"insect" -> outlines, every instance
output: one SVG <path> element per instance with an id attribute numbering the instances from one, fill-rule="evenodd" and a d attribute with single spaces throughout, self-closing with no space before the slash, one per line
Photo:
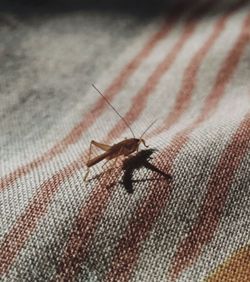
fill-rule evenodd
<path id="1" fill-rule="evenodd" d="M 103 166 L 108 162 L 113 159 L 115 159 L 114 166 L 115 166 L 118 159 L 121 156 L 127 157 L 128 156 L 135 152 L 139 152 L 139 147 L 141 143 L 146 147 L 150 147 L 148 146 L 147 146 L 144 139 L 142 138 L 145 134 L 152 126 L 156 121 L 156 120 L 149 125 L 139 138 L 136 138 L 134 133 L 132 129 L 127 122 L 119 113 L 108 100 L 94 84 L 92 84 L 93 88 L 101 95 L 106 102 L 116 113 L 123 121 L 129 129 L 131 131 L 133 138 L 126 139 L 117 143 L 113 145 L 109 145 L 97 142 L 93 140 L 92 140 L 90 144 L 89 151 L 88 161 L 86 162 L 87 170 L 84 180 L 86 181 L 86 180 L 88 176 L 90 167 L 94 166 L 95 165 L 105 159 L 106 159 L 106 161 Z M 93 158 L 91 158 L 92 148 L 93 145 L 104 151 L 105 152 Z"/>

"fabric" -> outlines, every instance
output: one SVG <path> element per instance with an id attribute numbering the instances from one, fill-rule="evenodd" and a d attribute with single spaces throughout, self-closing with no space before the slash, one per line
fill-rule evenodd
<path id="1" fill-rule="evenodd" d="M 38 2 L 38 8 L 29 2 L 22 5 L 3 3 L 0 18 L 0 183 L 0 281 L 129 281 L 133 282 L 188 281 L 250 281 L 249 263 L 250 213 L 250 2 L 241 0 L 219 1 L 198 1 L 159 1 L 135 7 L 128 1 L 127 5 L 102 1 L 96 5 L 79 0 L 72 3 L 56 1 L 51 4 Z M 129 124 L 137 139 L 153 121 L 157 120 L 143 137 L 149 148 L 140 145 L 139 153 L 128 159 L 119 158 L 116 164 L 101 162 L 90 168 L 90 173 L 84 181 L 91 140 L 111 145 L 132 137 L 130 130 L 92 86 L 93 82 Z M 92 157 L 104 152 L 93 145 Z"/>

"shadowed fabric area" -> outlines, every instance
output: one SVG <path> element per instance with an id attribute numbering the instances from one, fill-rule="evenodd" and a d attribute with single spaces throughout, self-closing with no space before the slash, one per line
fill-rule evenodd
<path id="1" fill-rule="evenodd" d="M 250 2 L 246 0 L 191 0 L 124 1 L 104 0 L 99 1 L 79 0 L 30 1 L 4 0 L 0 3 L 0 229 L 0 280 L 6 282 L 13 281 L 154 282 L 249 281 L 250 202 Z M 103 154 L 109 147 L 133 136 L 127 125 L 92 87 L 93 82 L 130 126 L 136 138 L 143 138 L 149 147 L 145 149 L 142 144 L 133 154 L 108 161 L 103 160 L 90 167 L 88 179 L 84 180 L 91 139 L 102 144 L 101 149 L 93 146 L 91 159 Z"/>

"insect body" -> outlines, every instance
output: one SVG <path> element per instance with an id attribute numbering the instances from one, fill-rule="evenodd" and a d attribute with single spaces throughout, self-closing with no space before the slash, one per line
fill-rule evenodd
<path id="1" fill-rule="evenodd" d="M 156 121 L 150 124 L 150 125 L 142 134 L 140 138 L 135 138 L 135 136 L 131 128 L 124 118 L 120 115 L 117 111 L 110 103 L 107 99 L 95 86 L 96 85 L 92 85 L 105 100 L 119 116 L 129 128 L 133 136 L 133 138 L 126 139 L 115 144 L 111 146 L 109 145 L 100 143 L 93 140 L 92 140 L 90 144 L 88 161 L 86 162 L 87 170 L 84 180 L 86 180 L 89 172 L 89 168 L 93 166 L 101 161 L 105 159 L 108 160 L 105 162 L 111 161 L 109 160 L 115 159 L 115 161 L 114 165 L 115 165 L 118 158 L 118 157 L 122 156 L 126 157 L 130 155 L 135 152 L 138 152 L 140 144 L 142 143 L 145 147 L 148 147 L 145 142 L 145 141 L 142 137 L 147 131 Z M 104 151 L 104 153 L 95 157 L 91 159 L 91 155 L 92 147 L 93 145 L 99 148 Z"/>
<path id="2" fill-rule="evenodd" d="M 99 143 L 95 141 L 90 142 L 96 146 L 105 151 L 106 152 L 102 154 L 92 159 L 91 159 L 86 163 L 87 167 L 90 167 L 96 164 L 104 159 L 111 160 L 119 156 L 124 155 L 122 156 L 127 156 L 131 154 L 136 151 L 138 151 L 140 143 L 143 143 L 145 147 L 148 147 L 145 143 L 144 139 L 143 139 L 129 138 L 131 139 L 126 139 L 122 141 L 111 146 L 104 144 Z"/>

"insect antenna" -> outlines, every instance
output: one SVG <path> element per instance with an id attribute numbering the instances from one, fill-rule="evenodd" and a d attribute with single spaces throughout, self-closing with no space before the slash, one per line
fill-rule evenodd
<path id="1" fill-rule="evenodd" d="M 141 141 L 142 138 L 149 129 L 155 124 L 158 119 L 155 120 L 145 129 L 140 138 Z"/>
<path id="2" fill-rule="evenodd" d="M 135 138 L 135 137 L 134 133 L 132 129 L 123 116 L 122 117 L 119 113 L 114 107 L 108 100 L 101 92 L 93 83 L 92 86 L 102 97 L 103 97 L 106 102 L 116 113 L 123 121 L 129 129 L 131 132 L 134 138 Z"/>

